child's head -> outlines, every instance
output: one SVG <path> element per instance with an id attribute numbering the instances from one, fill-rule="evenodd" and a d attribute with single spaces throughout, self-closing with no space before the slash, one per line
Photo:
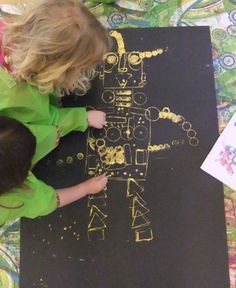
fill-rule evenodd
<path id="1" fill-rule="evenodd" d="M 13 74 L 17 80 L 24 80 L 31 84 L 37 86 L 42 92 L 50 92 L 58 88 L 62 88 L 67 92 L 77 87 L 84 94 L 89 87 L 90 81 L 95 74 L 95 68 L 97 64 L 101 63 L 104 56 L 108 51 L 110 44 L 110 40 L 107 31 L 90 11 L 77 0 L 36 0 L 34 4 L 25 11 L 24 15 L 21 16 L 12 23 L 6 25 L 3 41 L 4 48 L 10 50 Z"/>
<path id="2" fill-rule="evenodd" d="M 18 121 L 7 117 L 0 116 L 0 194 L 8 191 L 14 188 L 21 187 L 23 183 L 26 178 L 31 166 L 32 159 L 34 155 L 36 146 L 36 139 L 29 129 Z"/>

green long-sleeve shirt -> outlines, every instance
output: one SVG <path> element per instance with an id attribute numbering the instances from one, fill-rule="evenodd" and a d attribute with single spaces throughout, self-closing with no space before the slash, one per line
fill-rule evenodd
<path id="1" fill-rule="evenodd" d="M 72 131 L 85 131 L 87 128 L 87 113 L 85 108 L 59 108 L 50 104 L 49 94 L 41 94 L 38 89 L 24 82 L 17 82 L 13 80 L 5 69 L 0 66 L 0 115 L 2 115 L 17 119 L 28 127 L 35 136 L 37 140 L 36 152 L 33 161 L 33 165 L 41 159 L 56 147 L 57 137 L 57 127 L 59 129 L 60 138 Z M 30 171 L 26 180 L 22 188 L 8 191 L 0 196 L 0 225 L 9 220 L 21 217 L 26 217 L 33 218 L 48 214 L 55 210 L 57 206 L 56 193 L 52 187 L 44 183 L 35 177 L 31 171 Z M 1 174 L 0 179 L 1 182 Z"/>

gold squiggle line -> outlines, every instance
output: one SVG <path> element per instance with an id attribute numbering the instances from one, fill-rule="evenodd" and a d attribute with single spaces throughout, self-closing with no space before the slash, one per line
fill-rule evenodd
<path id="1" fill-rule="evenodd" d="M 150 152 L 154 152 L 162 150 L 170 149 L 171 147 L 170 145 L 166 143 L 166 144 L 153 145 L 149 145 L 148 147 L 148 151 Z"/>
<path id="2" fill-rule="evenodd" d="M 158 49 L 151 51 L 139 52 L 140 58 L 143 59 L 147 58 L 156 57 L 157 55 L 161 55 L 164 51 L 165 50 L 158 48 L 160 49 Z"/>
<path id="3" fill-rule="evenodd" d="M 159 118 L 162 119 L 168 119 L 175 123 L 178 123 L 185 120 L 184 119 L 181 115 L 178 115 L 170 111 L 169 107 L 166 107 L 162 109 L 163 110 L 159 112 Z"/>
<path id="4" fill-rule="evenodd" d="M 117 42 L 118 48 L 118 53 L 120 56 L 124 54 L 126 52 L 125 47 L 123 36 L 121 35 L 122 34 L 116 31 L 111 31 L 110 34 L 110 36 L 115 38 Z"/>

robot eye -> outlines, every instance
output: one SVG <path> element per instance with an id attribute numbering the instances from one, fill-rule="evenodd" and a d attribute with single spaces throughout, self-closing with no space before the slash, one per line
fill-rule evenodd
<path id="1" fill-rule="evenodd" d="M 117 58 L 116 55 L 109 55 L 107 58 L 107 63 L 110 64 L 115 64 L 117 62 Z"/>
<path id="2" fill-rule="evenodd" d="M 142 58 L 141 60 L 139 52 L 133 52 L 135 53 L 131 53 L 128 55 L 128 59 L 129 67 L 133 70 L 137 71 L 141 69 Z"/>
<path id="3" fill-rule="evenodd" d="M 107 72 L 111 72 L 115 66 L 118 62 L 118 56 L 114 53 L 108 53 L 105 60 L 105 71 Z"/>
<path id="4" fill-rule="evenodd" d="M 133 54 L 129 54 L 128 59 L 129 63 L 132 65 L 137 65 L 141 63 L 141 59 L 139 55 L 139 53 L 131 53 Z"/>

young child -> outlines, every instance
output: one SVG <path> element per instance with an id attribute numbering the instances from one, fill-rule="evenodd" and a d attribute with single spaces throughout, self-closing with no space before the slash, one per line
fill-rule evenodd
<path id="1" fill-rule="evenodd" d="M 87 195 L 99 192 L 106 186 L 107 182 L 106 174 L 95 177 L 75 186 L 56 190 L 36 178 L 30 170 L 32 166 L 45 156 L 57 146 L 60 138 L 72 131 L 85 131 L 88 127 L 102 128 L 106 123 L 105 113 L 95 110 L 87 112 L 85 108 L 58 108 L 50 103 L 50 95 L 61 89 L 67 93 L 75 89 L 84 94 L 90 88 L 90 80 L 94 77 L 96 65 L 100 63 L 110 47 L 110 40 L 107 32 L 93 15 L 77 0 L 37 0 L 22 16 L 0 25 L 0 44 L 1 50 L 0 65 L 0 225 L 4 224 L 6 221 L 21 217 L 33 218 L 51 213 L 58 207 L 62 207 Z"/>

